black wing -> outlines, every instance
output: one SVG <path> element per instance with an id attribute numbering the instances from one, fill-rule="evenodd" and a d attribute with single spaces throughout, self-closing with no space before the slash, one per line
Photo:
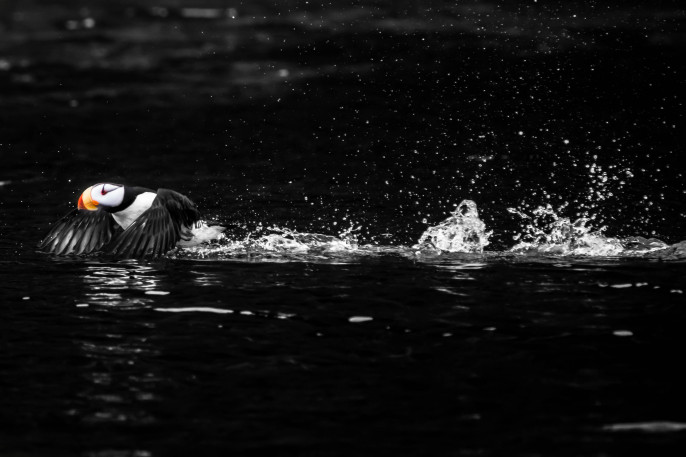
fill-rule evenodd
<path id="1" fill-rule="evenodd" d="M 194 224 L 200 220 L 200 213 L 194 203 L 187 197 L 175 191 L 167 189 L 158 189 L 157 193 L 157 197 L 168 210 L 175 222 L 179 227 L 180 232 L 185 228 L 191 228 Z"/>
<path id="2" fill-rule="evenodd" d="M 159 256 L 164 254 L 175 247 L 176 243 L 183 238 L 189 236 L 189 229 L 199 220 L 200 215 L 194 203 L 186 197 L 176 192 L 165 189 L 158 189 L 157 195 L 150 208 L 138 217 L 120 236 L 116 237 L 106 249 L 110 253 L 125 257 Z"/>
<path id="3" fill-rule="evenodd" d="M 109 242 L 118 226 L 110 214 L 102 210 L 92 211 L 74 209 L 59 221 L 55 225 L 44 239 L 38 245 L 39 250 L 59 255 L 74 254 L 78 255 L 91 253 L 101 248 Z"/>

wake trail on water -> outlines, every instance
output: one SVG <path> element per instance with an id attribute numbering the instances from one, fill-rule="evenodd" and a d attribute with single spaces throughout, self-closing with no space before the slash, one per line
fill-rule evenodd
<path id="1" fill-rule="evenodd" d="M 508 212 L 519 218 L 524 223 L 520 233 L 514 236 L 515 246 L 503 251 L 489 251 L 485 250 L 493 233 L 480 218 L 476 202 L 464 199 L 448 217 L 437 225 L 428 227 L 413 246 L 360 243 L 357 234 L 361 228 L 352 226 L 335 236 L 316 233 L 300 232 L 286 228 L 274 227 L 261 228 L 241 238 L 233 238 L 223 233 L 218 233 L 216 239 L 198 246 L 190 246 L 174 251 L 169 257 L 185 259 L 246 259 L 280 261 L 319 259 L 349 259 L 361 256 L 395 255 L 411 258 L 446 256 L 516 257 L 533 258 L 537 256 L 582 257 L 645 258 L 667 260 L 686 259 L 686 241 L 670 245 L 658 239 L 636 236 L 617 238 L 604 235 L 605 227 L 593 228 L 590 217 L 582 217 L 575 220 L 558 215 L 550 205 L 538 207 L 529 214 L 514 208 L 508 208 Z"/>

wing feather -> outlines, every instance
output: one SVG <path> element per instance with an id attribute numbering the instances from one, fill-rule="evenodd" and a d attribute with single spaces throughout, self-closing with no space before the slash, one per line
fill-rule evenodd
<path id="1" fill-rule="evenodd" d="M 116 229 L 116 224 L 110 214 L 104 211 L 88 211 L 75 209 L 59 220 L 38 246 L 39 250 L 58 255 L 74 254 L 79 255 L 91 253 L 101 248 L 111 240 Z"/>
<path id="2" fill-rule="evenodd" d="M 160 200 L 155 199 L 151 207 L 140 216 L 105 249 L 115 255 L 125 257 L 142 257 L 147 255 L 155 257 L 165 254 L 174 247 L 179 238 L 178 230 L 170 213 Z"/>
<path id="3" fill-rule="evenodd" d="M 180 235 L 184 228 L 191 228 L 194 224 L 200 220 L 200 214 L 195 203 L 185 196 L 172 190 L 159 188 L 157 191 L 157 198 L 168 210 L 174 222 L 178 227 Z"/>

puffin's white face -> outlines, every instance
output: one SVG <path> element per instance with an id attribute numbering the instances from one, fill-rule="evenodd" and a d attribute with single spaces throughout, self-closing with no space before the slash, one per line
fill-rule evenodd
<path id="1" fill-rule="evenodd" d="M 78 209 L 86 209 L 92 211 L 97 210 L 98 206 L 111 207 L 116 207 L 122 203 L 124 196 L 124 187 L 116 184 L 105 183 L 103 184 L 97 184 L 85 190 L 79 199 L 78 204 Z"/>

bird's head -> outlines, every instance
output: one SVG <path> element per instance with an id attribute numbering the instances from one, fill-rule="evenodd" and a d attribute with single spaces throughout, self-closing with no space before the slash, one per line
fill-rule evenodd
<path id="1" fill-rule="evenodd" d="M 78 208 L 83 210 L 96 211 L 100 205 L 104 209 L 118 206 L 123 202 L 124 196 L 124 186 L 116 184 L 106 183 L 101 184 L 97 184 L 86 189 L 81 195 L 78 201 Z"/>

